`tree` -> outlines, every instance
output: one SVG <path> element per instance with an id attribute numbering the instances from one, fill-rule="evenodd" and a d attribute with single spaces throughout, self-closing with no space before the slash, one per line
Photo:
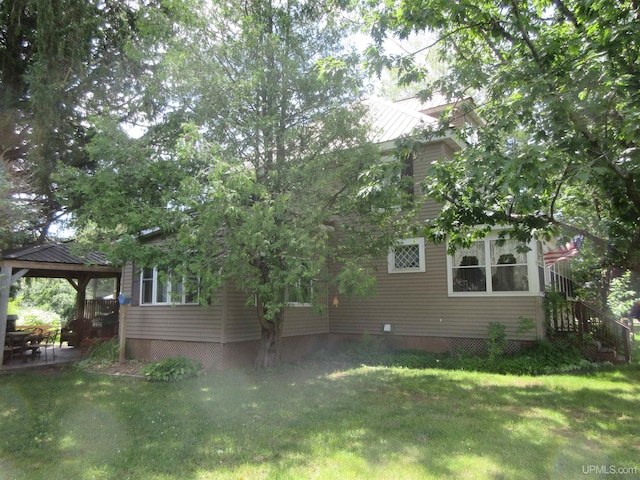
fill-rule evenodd
<path id="1" fill-rule="evenodd" d="M 37 307 L 43 311 L 47 311 L 55 313 L 64 321 L 68 321 L 74 317 L 76 302 L 76 292 L 70 283 L 64 279 L 40 278 L 25 278 L 21 283 L 17 299 L 21 307 Z"/>
<path id="2" fill-rule="evenodd" d="M 147 55 L 145 64 L 139 61 L 141 51 L 156 45 L 157 39 L 166 33 L 162 28 L 166 11 L 155 0 L 123 2 L 113 0 L 99 1 L 73 0 L 9 0 L 0 3 L 0 166 L 8 187 L 3 189 L 3 213 L 10 211 L 14 216 L 0 224 L 0 246 L 46 241 L 51 225 L 65 214 L 57 197 L 58 186 L 54 177 L 60 166 L 92 168 L 85 148 L 94 134 L 93 117 L 109 113 L 123 121 L 136 121 L 130 113 L 142 114 L 142 109 L 132 107 L 149 101 L 139 89 L 140 80 L 151 74 L 153 66 Z"/>
<path id="3" fill-rule="evenodd" d="M 432 90 L 443 92 L 454 101 L 474 91 L 481 104 L 480 112 L 487 124 L 479 132 L 460 132 L 470 145 L 451 162 L 437 163 L 425 183 L 428 194 L 446 205 L 428 227 L 433 238 L 442 240 L 446 232 L 451 246 L 462 245 L 496 225 L 512 225 L 511 235 L 525 240 L 533 235 L 583 234 L 604 265 L 640 271 L 640 93 L 640 13 L 636 2 L 586 2 L 557 0 L 492 2 L 480 0 L 453 2 L 442 0 L 406 0 L 369 5 L 370 32 L 379 43 L 390 33 L 404 38 L 412 32 L 433 31 L 439 36 L 432 46 L 450 65 L 450 71 L 421 94 L 427 98 Z M 409 57 L 383 58 L 376 49 L 369 50 L 370 66 L 397 65 L 405 71 L 405 81 L 421 80 L 425 74 Z M 472 233 L 478 224 L 489 228 Z"/>
<path id="4" fill-rule="evenodd" d="M 82 190 L 85 200 L 76 217 L 79 224 L 91 224 L 86 237 L 102 242 L 113 257 L 136 262 L 136 266 L 162 266 L 173 278 L 198 279 L 201 300 L 207 302 L 228 281 L 246 293 L 248 302 L 257 304 L 257 317 L 262 333 L 256 368 L 267 368 L 278 364 L 285 307 L 292 297 L 322 305 L 322 290 L 333 281 L 343 293 L 364 293 L 371 284 L 365 260 L 387 251 L 409 216 L 398 215 L 398 208 L 408 204 L 399 181 L 401 162 L 381 162 L 377 149 L 369 142 L 364 105 L 358 102 L 361 81 L 356 54 L 343 50 L 343 14 L 336 2 L 231 0 L 198 5 L 197 15 L 190 16 L 165 58 L 164 70 L 173 100 L 167 103 L 172 112 L 181 111 L 188 120 L 173 152 L 169 149 L 145 162 L 137 152 L 142 144 L 149 144 L 145 137 L 135 141 L 116 134 L 104 138 L 93 154 L 103 168 L 92 177 L 78 172 L 72 175 L 75 192 Z M 163 242 L 147 243 L 138 234 L 145 229 L 155 229 L 163 235 Z M 121 177 L 120 168 L 132 168 L 139 177 Z M 336 270 L 328 270 L 329 263 L 341 266 Z"/>

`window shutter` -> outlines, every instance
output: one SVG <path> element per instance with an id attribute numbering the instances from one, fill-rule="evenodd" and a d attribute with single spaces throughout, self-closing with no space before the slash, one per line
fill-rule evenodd
<path id="1" fill-rule="evenodd" d="M 131 299 L 132 297 L 131 306 L 140 306 L 140 269 L 135 266 L 137 265 L 132 264 L 132 286 Z"/>

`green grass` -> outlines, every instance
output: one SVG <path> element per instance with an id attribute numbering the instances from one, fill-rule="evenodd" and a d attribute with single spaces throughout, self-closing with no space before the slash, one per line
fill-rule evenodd
<path id="1" fill-rule="evenodd" d="M 423 370 L 392 367 L 336 367 L 330 362 L 310 362 L 260 374 L 247 370 L 229 370 L 173 383 L 159 383 L 87 373 L 71 368 L 58 372 L 25 372 L 0 375 L 0 479 L 301 479 L 408 479 L 453 478 L 485 479 L 598 478 L 598 474 L 584 475 L 590 466 L 637 469 L 629 478 L 640 476 L 640 369 L 637 364 L 588 374 L 528 377 L 432 369 Z"/>

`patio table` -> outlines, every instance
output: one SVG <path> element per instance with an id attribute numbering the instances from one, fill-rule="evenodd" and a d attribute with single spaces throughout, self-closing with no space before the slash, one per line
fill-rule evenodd
<path id="1" fill-rule="evenodd" d="M 7 332 L 4 334 L 12 339 L 12 343 L 16 342 L 21 343 L 22 347 L 22 353 L 23 361 L 26 361 L 26 350 L 29 348 L 27 343 L 33 341 L 40 342 L 44 336 L 41 334 L 37 334 L 32 331 L 24 330 L 18 330 L 20 331 Z M 33 355 L 34 357 L 37 349 L 33 349 L 32 357 Z"/>

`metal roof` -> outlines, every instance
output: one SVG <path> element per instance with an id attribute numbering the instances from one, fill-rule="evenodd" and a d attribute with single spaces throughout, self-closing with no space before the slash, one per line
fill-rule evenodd
<path id="1" fill-rule="evenodd" d="M 425 101 L 420 100 L 418 97 L 412 97 L 396 101 L 395 103 L 406 109 L 422 113 L 427 115 L 436 112 L 444 110 L 448 106 L 452 106 L 461 101 L 450 101 L 443 95 L 438 93 L 434 93 L 429 100 Z"/>
<path id="2" fill-rule="evenodd" d="M 72 253 L 68 242 L 53 242 L 45 244 L 19 248 L 2 252 L 1 257 L 2 260 L 7 260 L 64 264 L 83 265 L 112 266 L 103 254 L 96 252 L 87 252 L 86 256 L 77 256 Z"/>
<path id="3" fill-rule="evenodd" d="M 417 97 L 412 97 L 397 101 L 396 104 L 408 110 L 415 111 L 434 118 L 438 118 L 446 108 L 451 108 L 458 111 L 458 115 L 463 114 L 471 118 L 476 124 L 480 126 L 484 125 L 484 121 L 478 115 L 475 110 L 475 103 L 472 97 L 468 97 L 455 99 L 447 99 L 444 95 L 440 94 L 434 93 L 430 99 L 424 102 Z M 462 109 L 466 104 L 467 108 Z"/>
<path id="4" fill-rule="evenodd" d="M 369 108 L 369 118 L 374 136 L 371 140 L 375 143 L 383 143 L 395 140 L 401 137 L 412 134 L 417 128 L 423 128 L 430 124 L 435 126 L 438 124 L 437 120 L 429 116 L 414 110 L 410 110 L 400 103 L 389 102 L 378 98 L 372 98 L 364 101 Z"/>

